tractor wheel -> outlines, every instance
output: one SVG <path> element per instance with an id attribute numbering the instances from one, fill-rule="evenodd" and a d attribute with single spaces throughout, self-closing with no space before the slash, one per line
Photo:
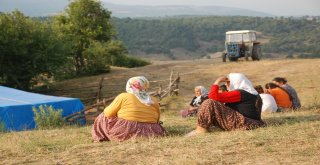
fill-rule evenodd
<path id="1" fill-rule="evenodd" d="M 262 53 L 260 45 L 254 45 L 252 52 L 252 56 L 251 57 L 253 61 L 259 61 L 262 55 Z"/>
<path id="2" fill-rule="evenodd" d="M 222 53 L 222 62 L 226 62 L 226 59 L 227 53 Z"/>
<path id="3" fill-rule="evenodd" d="M 245 54 L 245 60 L 248 61 L 250 56 L 249 52 L 246 51 Z"/>
<path id="4" fill-rule="evenodd" d="M 230 62 L 235 61 L 239 60 L 238 59 L 237 57 L 230 57 L 228 58 Z"/>

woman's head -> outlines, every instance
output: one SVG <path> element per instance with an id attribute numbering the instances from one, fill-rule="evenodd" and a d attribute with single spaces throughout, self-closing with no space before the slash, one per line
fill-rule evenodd
<path id="1" fill-rule="evenodd" d="M 126 86 L 126 91 L 133 94 L 138 98 L 140 102 L 146 105 L 150 105 L 154 103 L 153 102 L 150 96 L 146 91 L 149 87 L 149 81 L 143 76 L 136 76 L 138 77 L 133 77 L 128 80 Z"/>
<path id="2" fill-rule="evenodd" d="M 276 77 L 271 81 L 274 83 L 280 86 L 287 83 L 287 82 L 286 78 L 282 77 Z"/>
<path id="3" fill-rule="evenodd" d="M 208 93 L 207 89 L 203 86 L 196 86 L 194 90 L 195 92 L 195 96 L 199 97 L 200 96 L 206 97 L 208 94 Z"/>
<path id="4" fill-rule="evenodd" d="M 258 95 L 258 93 L 254 88 L 250 80 L 247 79 L 246 76 L 240 73 L 230 73 L 228 76 L 228 80 L 230 81 L 229 90 L 230 91 L 239 89 L 244 90 L 252 94 L 257 95 Z"/>
<path id="5" fill-rule="evenodd" d="M 144 91 L 148 89 L 149 87 L 149 81 L 143 76 L 135 76 L 137 77 L 133 77 L 128 80 L 126 86 L 126 91 L 130 93 L 129 91 Z"/>
<path id="6" fill-rule="evenodd" d="M 273 89 L 279 87 L 277 84 L 270 82 L 269 84 L 268 82 L 265 86 L 266 89 Z"/>
<path id="7" fill-rule="evenodd" d="M 223 84 L 219 86 L 219 92 L 227 92 L 228 90 L 227 91 L 227 86 L 224 84 Z"/>
<path id="8" fill-rule="evenodd" d="M 258 85 L 254 87 L 255 89 L 259 94 L 264 93 L 264 90 L 262 86 L 260 85 Z"/>

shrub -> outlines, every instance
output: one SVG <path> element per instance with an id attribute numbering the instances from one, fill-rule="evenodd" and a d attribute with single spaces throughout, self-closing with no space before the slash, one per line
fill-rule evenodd
<path id="1" fill-rule="evenodd" d="M 149 62 L 137 57 L 126 55 L 120 55 L 122 56 L 118 56 L 115 60 L 114 58 L 113 65 L 115 66 L 126 67 L 131 68 L 145 66 L 150 64 L 150 62 Z"/>
<path id="2" fill-rule="evenodd" d="M 51 106 L 44 105 L 40 105 L 37 110 L 37 108 L 35 107 L 33 107 L 34 116 L 34 120 L 37 126 L 37 128 L 42 129 L 49 129 L 54 128 L 61 127 L 65 125 L 65 122 L 63 118 L 62 117 L 62 109 L 55 109 Z"/>
<path id="3" fill-rule="evenodd" d="M 0 120 L 0 132 L 6 132 L 5 122 L 4 124 L 4 122 Z"/>

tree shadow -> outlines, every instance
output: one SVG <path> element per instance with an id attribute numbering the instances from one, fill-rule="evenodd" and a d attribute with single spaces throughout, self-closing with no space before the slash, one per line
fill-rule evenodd
<path id="1" fill-rule="evenodd" d="M 172 136 L 181 136 L 186 134 L 196 128 L 191 127 L 188 125 L 174 125 L 172 126 L 166 126 L 165 129 L 166 129 L 167 135 Z"/>

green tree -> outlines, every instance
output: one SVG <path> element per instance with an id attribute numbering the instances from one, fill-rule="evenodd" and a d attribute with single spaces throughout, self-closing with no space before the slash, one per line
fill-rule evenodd
<path id="1" fill-rule="evenodd" d="M 73 60 L 75 71 L 77 75 L 86 74 L 88 67 L 91 68 L 87 65 L 94 64 L 92 61 L 96 55 L 93 51 L 89 51 L 90 53 L 85 53 L 88 48 L 93 49 L 94 43 L 98 42 L 105 43 L 115 38 L 115 32 L 110 21 L 110 12 L 103 8 L 100 1 L 96 0 L 73 0 L 69 5 L 64 14 L 56 17 L 56 23 L 60 38 L 62 38 L 71 48 L 69 53 Z M 103 63 L 99 63 L 99 65 L 103 65 Z M 102 60 L 99 58 L 95 60 Z M 87 60 L 92 62 L 86 62 Z"/>
<path id="2" fill-rule="evenodd" d="M 37 83 L 36 77 L 41 74 L 47 76 L 51 76 L 57 68 L 63 59 L 62 52 L 63 52 L 62 47 L 55 37 L 49 25 L 45 22 L 40 22 L 34 21 L 27 17 L 25 17 L 20 11 L 15 11 L 8 14 L 0 14 L 0 78 L 6 85 L 17 88 L 27 90 L 34 84 Z"/>

